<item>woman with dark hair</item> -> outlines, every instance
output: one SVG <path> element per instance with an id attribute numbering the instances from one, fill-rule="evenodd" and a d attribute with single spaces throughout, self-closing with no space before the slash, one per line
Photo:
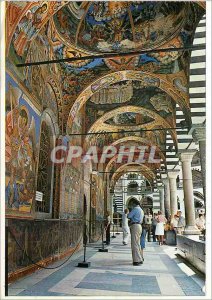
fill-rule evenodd
<path id="1" fill-rule="evenodd" d="M 156 218 L 157 222 L 155 234 L 157 236 L 159 243 L 159 245 L 163 245 L 164 239 L 164 225 L 166 224 L 167 220 L 164 215 L 163 216 L 161 210 L 160 212 L 159 210 L 158 215 Z"/>

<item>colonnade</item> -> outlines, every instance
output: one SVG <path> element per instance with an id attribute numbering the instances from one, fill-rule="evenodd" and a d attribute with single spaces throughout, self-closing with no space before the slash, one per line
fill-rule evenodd
<path id="1" fill-rule="evenodd" d="M 181 164 L 182 171 L 183 191 L 184 195 L 185 215 L 186 226 L 183 234 L 188 235 L 198 234 L 200 233 L 195 226 L 195 210 L 193 192 L 192 170 L 191 167 L 192 160 L 197 150 L 189 149 L 184 150 L 179 150 L 179 157 Z M 167 170 L 167 177 L 162 179 L 163 186 L 158 187 L 160 198 L 160 208 L 163 213 L 167 215 L 171 215 L 172 219 L 178 210 L 177 189 L 177 183 L 176 179 L 180 172 L 180 170 L 178 169 Z M 205 181 L 206 183 L 205 174 L 205 160 L 206 150 L 205 131 L 205 127 L 201 125 L 196 125 L 192 128 L 191 132 L 196 143 L 199 143 L 200 155 L 201 168 L 203 187 L 204 199 L 205 197 Z"/>

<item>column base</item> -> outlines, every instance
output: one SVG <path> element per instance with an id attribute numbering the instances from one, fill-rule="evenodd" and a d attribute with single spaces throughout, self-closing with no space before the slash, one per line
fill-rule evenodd
<path id="1" fill-rule="evenodd" d="M 183 230 L 183 235 L 200 235 L 200 231 L 194 226 L 186 226 L 184 232 Z"/>

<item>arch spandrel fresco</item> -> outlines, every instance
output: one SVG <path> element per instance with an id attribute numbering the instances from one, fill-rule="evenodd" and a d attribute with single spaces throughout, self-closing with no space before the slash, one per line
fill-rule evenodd
<path id="1" fill-rule="evenodd" d="M 27 51 L 29 47 L 31 42 L 36 36 L 40 30 L 53 15 L 63 6 L 68 3 L 65 1 L 36 1 L 32 2 L 22 1 L 11 1 L 7 3 L 7 30 L 6 49 L 13 53 L 23 60 L 25 59 Z"/>

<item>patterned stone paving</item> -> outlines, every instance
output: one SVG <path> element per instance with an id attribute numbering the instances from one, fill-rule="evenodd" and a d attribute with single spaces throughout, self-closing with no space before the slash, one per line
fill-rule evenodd
<path id="1" fill-rule="evenodd" d="M 9 286 L 9 295 L 20 296 L 121 296 L 192 296 L 204 296 L 202 289 L 204 285 L 204 278 L 199 273 L 192 276 L 186 274 L 177 264 L 184 264 L 176 255 L 175 247 L 164 246 L 160 247 L 155 243 L 151 242 L 147 244 L 145 251 L 145 260 L 143 265 L 134 267 L 132 264 L 130 246 L 122 246 L 122 237 L 121 235 L 116 238 L 108 248 L 110 252 L 106 253 L 97 252 L 96 245 L 87 249 L 87 260 L 91 262 L 91 267 L 86 269 L 76 268 L 77 264 L 83 260 L 82 252 L 77 253 L 73 258 L 60 268 L 53 270 L 40 270 L 29 276 L 19 280 Z M 51 267 L 59 265 L 62 261 L 51 265 Z"/>

